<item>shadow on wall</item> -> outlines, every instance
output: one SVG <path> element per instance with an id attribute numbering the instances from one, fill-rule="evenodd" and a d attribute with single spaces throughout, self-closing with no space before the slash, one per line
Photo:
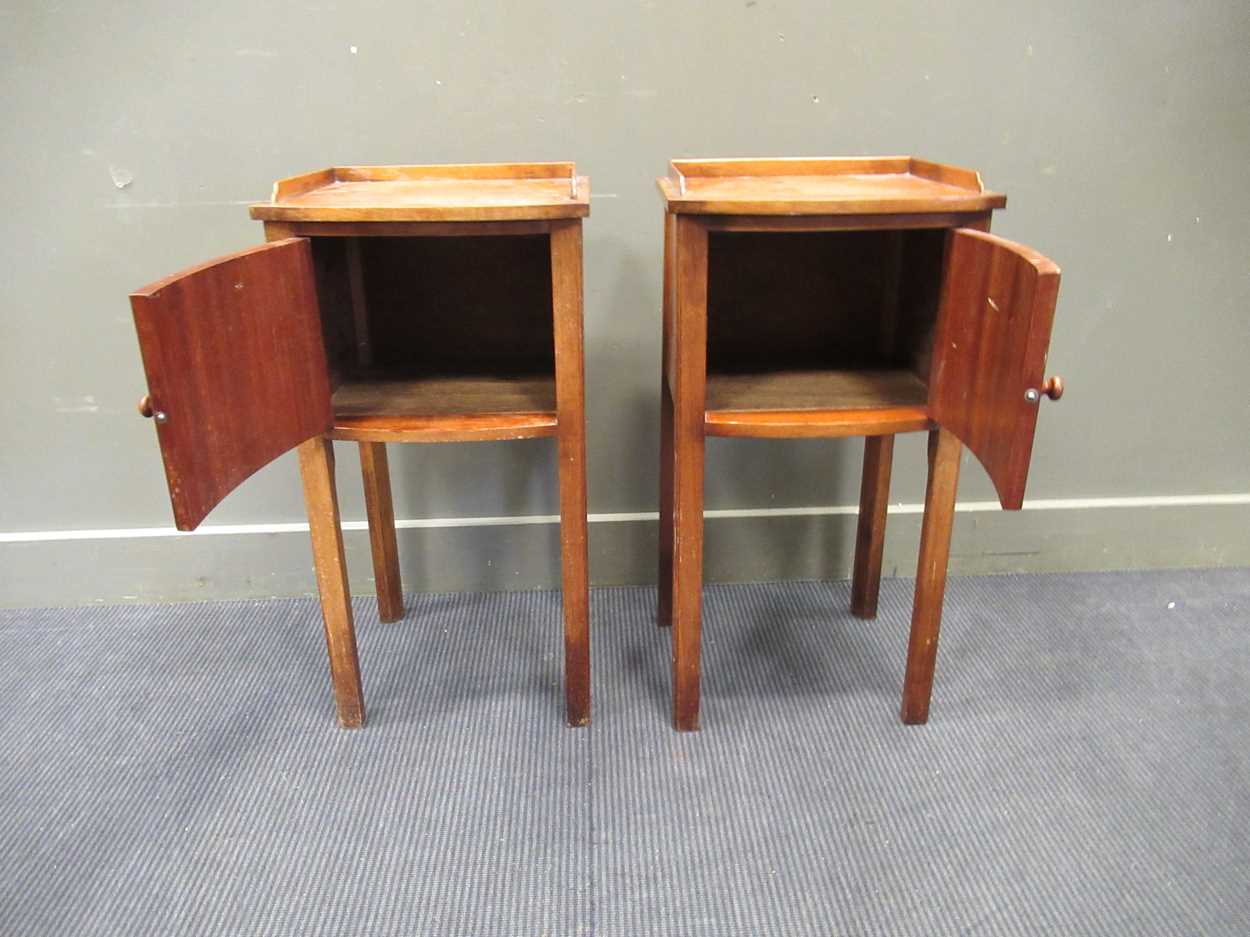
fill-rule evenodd
<path id="1" fill-rule="evenodd" d="M 799 440 L 709 439 L 705 462 L 705 509 L 712 510 L 724 506 L 766 509 L 776 507 L 774 493 L 798 489 L 806 493 L 800 505 L 829 505 L 854 477 L 852 467 L 862 456 L 862 440 Z M 854 557 L 844 538 L 838 535 L 841 525 L 817 523 L 795 525 L 792 520 L 762 521 L 747 525 L 709 520 L 705 531 L 708 570 L 736 567 L 735 578 L 748 581 L 781 578 L 841 579 Z M 735 528 L 749 527 L 755 537 L 750 544 L 736 541 Z"/>

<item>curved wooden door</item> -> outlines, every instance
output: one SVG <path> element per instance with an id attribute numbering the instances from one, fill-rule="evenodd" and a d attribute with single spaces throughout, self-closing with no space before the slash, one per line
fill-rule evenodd
<path id="1" fill-rule="evenodd" d="M 977 456 L 993 481 L 1003 507 L 1011 511 L 1022 506 L 1061 270 L 1050 260 L 1027 247 L 982 232 L 960 228 L 950 232 L 930 379 L 929 408 L 931 418 L 952 433 Z"/>
<path id="2" fill-rule="evenodd" d="M 242 251 L 170 276 L 130 295 L 149 391 L 149 410 L 154 413 L 176 524 L 180 530 L 193 530 L 215 506 L 241 482 L 282 453 L 312 437 L 328 431 L 332 421 L 330 388 L 308 239 L 293 238 Z"/>

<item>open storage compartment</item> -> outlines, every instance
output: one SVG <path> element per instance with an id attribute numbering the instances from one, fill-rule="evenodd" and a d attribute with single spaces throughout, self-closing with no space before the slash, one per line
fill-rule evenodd
<path id="1" fill-rule="evenodd" d="M 809 410 L 864 409 L 924 405 L 941 281 L 945 231 L 941 229 L 785 232 L 710 231 L 708 249 L 707 410 Z"/>
<path id="2" fill-rule="evenodd" d="M 555 421 L 554 349 L 549 235 L 543 234 L 446 237 L 318 237 L 312 238 L 325 343 L 330 366 L 336 422 L 386 416 L 397 427 L 406 419 L 501 414 L 548 414 Z"/>
<path id="3" fill-rule="evenodd" d="M 252 206 L 252 216 L 265 221 L 267 237 L 310 236 L 332 385 L 336 438 L 409 441 L 551 435 L 557 426 L 551 252 L 553 227 L 589 214 L 589 184 L 569 162 L 419 166 L 335 167 L 277 181 L 270 201 Z"/>
<path id="4" fill-rule="evenodd" d="M 534 234 L 509 236 L 313 238 L 324 334 L 331 369 L 336 417 L 383 415 L 393 418 L 512 413 L 555 413 L 554 358 L 549 235 Z"/>

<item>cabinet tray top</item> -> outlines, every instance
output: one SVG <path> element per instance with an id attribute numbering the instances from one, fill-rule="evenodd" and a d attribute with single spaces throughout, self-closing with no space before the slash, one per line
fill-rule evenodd
<path id="1" fill-rule="evenodd" d="M 657 180 L 669 211 L 679 214 L 802 215 L 982 212 L 1006 206 L 1006 196 L 985 189 L 977 172 L 904 156 L 900 157 L 672 160 L 668 176 Z"/>
<path id="2" fill-rule="evenodd" d="M 518 221 L 586 217 L 589 213 L 589 181 L 569 162 L 544 163 L 345 167 L 328 168 L 276 182 L 270 201 L 250 206 L 251 217 L 258 220 L 286 222 L 323 222 Z"/>

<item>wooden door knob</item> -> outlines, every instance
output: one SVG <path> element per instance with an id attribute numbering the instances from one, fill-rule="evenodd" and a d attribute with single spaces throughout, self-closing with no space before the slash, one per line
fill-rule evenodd
<path id="1" fill-rule="evenodd" d="M 1054 402 L 1062 397 L 1064 390 L 1063 379 L 1057 375 L 1049 378 L 1044 382 L 1040 390 L 1033 388 L 1028 388 L 1025 393 L 1025 399 L 1031 403 L 1037 403 L 1043 394 Z"/>
<path id="2" fill-rule="evenodd" d="M 167 415 L 162 411 L 155 409 L 152 403 L 150 394 L 145 394 L 139 400 L 137 406 L 138 413 L 145 418 L 153 418 L 159 423 L 165 423 L 167 420 Z"/>

